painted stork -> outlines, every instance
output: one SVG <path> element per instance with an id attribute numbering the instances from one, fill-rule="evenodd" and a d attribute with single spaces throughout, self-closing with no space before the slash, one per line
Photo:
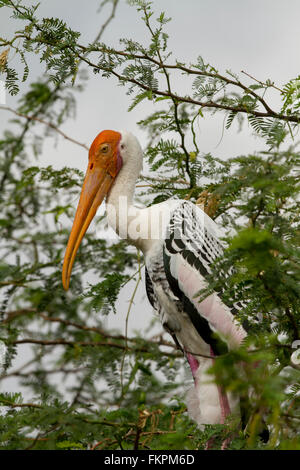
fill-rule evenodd
<path id="1" fill-rule="evenodd" d="M 221 388 L 214 383 L 207 371 L 211 366 L 215 356 L 226 350 L 239 346 L 246 335 L 246 330 L 235 320 L 236 308 L 226 306 L 216 292 L 200 302 L 197 293 L 207 285 L 206 277 L 214 260 L 222 254 L 223 248 L 218 235 L 218 228 L 215 222 L 197 206 L 190 201 L 173 199 L 146 208 L 138 209 L 132 204 L 136 181 L 142 169 L 143 154 L 139 142 L 131 133 L 104 130 L 94 140 L 89 151 L 89 160 L 80 198 L 65 254 L 62 276 L 63 286 L 67 290 L 76 253 L 83 237 L 99 206 L 106 196 L 108 222 L 120 236 L 141 249 L 144 255 L 146 270 L 146 289 L 149 300 L 159 315 L 163 326 L 172 336 L 176 344 L 184 353 L 190 365 L 194 380 L 194 385 L 188 393 L 187 400 L 189 414 L 199 425 L 223 423 L 229 414 L 239 415 L 239 399 L 231 393 L 224 393 Z"/>

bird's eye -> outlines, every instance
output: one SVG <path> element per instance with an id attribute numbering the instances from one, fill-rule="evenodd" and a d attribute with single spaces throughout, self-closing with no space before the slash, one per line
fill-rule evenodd
<path id="1" fill-rule="evenodd" d="M 101 153 L 105 154 L 106 153 L 107 153 L 109 149 L 109 145 L 107 144 L 103 144 L 100 148 Z"/>
<path id="2" fill-rule="evenodd" d="M 122 150 L 125 148 L 125 144 L 121 144 L 120 146 Z"/>

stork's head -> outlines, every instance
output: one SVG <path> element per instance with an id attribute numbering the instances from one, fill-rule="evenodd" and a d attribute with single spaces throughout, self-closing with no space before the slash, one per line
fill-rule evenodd
<path id="1" fill-rule="evenodd" d="M 109 192 L 122 167 L 130 166 L 135 158 L 135 166 L 138 170 L 137 176 L 141 169 L 141 150 L 138 141 L 132 134 L 125 132 L 118 132 L 110 130 L 104 130 L 95 138 L 90 148 L 88 165 L 78 205 L 68 243 L 66 250 L 63 266 L 62 279 L 64 289 L 68 290 L 73 265 L 77 251 L 84 235 L 104 198 Z"/>

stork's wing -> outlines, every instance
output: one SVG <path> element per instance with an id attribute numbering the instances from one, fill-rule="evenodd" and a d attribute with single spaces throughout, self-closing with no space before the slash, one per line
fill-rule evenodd
<path id="1" fill-rule="evenodd" d="M 171 289 L 176 297 L 180 299 L 194 326 L 204 341 L 210 345 L 217 355 L 231 348 L 238 346 L 246 335 L 244 328 L 234 318 L 237 311 L 234 306 L 225 305 L 221 298 L 221 293 L 213 293 L 200 303 L 198 293 L 208 285 L 206 279 L 207 275 L 211 272 L 211 265 L 223 252 L 223 246 L 218 237 L 218 227 L 201 209 L 190 202 L 186 201 L 177 208 L 172 215 L 163 248 L 165 274 Z"/>

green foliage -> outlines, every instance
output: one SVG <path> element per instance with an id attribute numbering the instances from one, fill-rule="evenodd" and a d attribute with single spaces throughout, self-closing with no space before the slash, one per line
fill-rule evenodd
<path id="1" fill-rule="evenodd" d="M 84 294 L 84 297 L 91 298 L 91 304 L 94 309 L 98 310 L 102 308 L 105 313 L 109 314 L 110 309 L 112 308 L 114 313 L 116 313 L 115 303 L 117 302 L 118 294 L 125 281 L 128 279 L 128 275 L 121 275 L 117 273 L 112 274 L 106 274 L 105 279 L 101 282 L 91 287 L 91 288 L 88 292 Z"/>
<path id="2" fill-rule="evenodd" d="M 283 88 L 283 95 L 284 97 L 283 104 L 281 112 L 283 113 L 287 113 L 289 115 L 295 112 L 299 112 L 300 102 L 300 78 L 299 76 L 294 79 L 290 80 Z"/>
<path id="3" fill-rule="evenodd" d="M 45 78 L 31 84 L 19 100 L 18 118 L 0 140 L 1 253 L 0 282 L 3 298 L 0 308 L 0 339 L 7 347 L 1 380 L 4 392 L 0 394 L 0 403 L 6 410 L 0 417 L 0 449 L 205 449 L 209 440 L 210 448 L 219 449 L 226 439 L 230 449 L 299 449 L 299 366 L 291 361 L 295 341 L 300 340 L 299 203 L 299 153 L 296 145 L 286 146 L 290 135 L 297 132 L 299 121 L 299 76 L 278 89 L 271 80 L 244 85 L 239 77 L 228 69 L 224 75 L 200 57 L 190 66 L 178 61 L 172 63 L 165 26 L 169 20 L 164 13 L 154 14 L 150 3 L 139 0 L 130 2 L 138 9 L 150 38 L 148 46 L 128 38 L 120 39 L 120 51 L 98 40 L 87 45 L 81 44 L 81 35 L 58 18 L 38 18 L 38 5 L 30 6 L 8 0 L 0 0 L 0 8 L 10 8 L 15 18 L 23 20 L 24 24 L 10 39 L 0 38 L 0 46 L 13 49 L 25 70 L 21 79 L 12 66 L 2 68 L 10 94 L 18 93 L 20 80 L 29 80 L 30 73 L 27 60 L 34 52 L 40 59 Z M 102 78 L 116 79 L 132 98 L 130 111 L 147 99 L 153 102 L 155 112 L 138 122 L 149 138 L 145 156 L 151 173 L 142 178 L 140 197 L 145 203 L 156 203 L 171 197 L 186 198 L 199 203 L 204 200 L 204 207 L 227 231 L 225 256 L 214 265 L 208 292 L 219 290 L 228 304 L 241 304 L 237 319 L 249 327 L 249 335 L 240 349 L 225 354 L 216 359 L 213 370 L 218 382 L 226 389 L 240 393 L 244 406 L 244 429 L 233 421 L 199 430 L 189 419 L 181 401 L 184 359 L 166 339 L 151 338 L 151 326 L 146 338 L 137 333 L 132 337 L 105 328 L 107 315 L 120 315 L 116 308 L 119 291 L 129 287 L 129 281 L 139 282 L 141 266 L 139 255 L 123 241 L 112 244 L 89 231 L 78 252 L 70 292 L 64 293 L 61 284 L 62 260 L 74 211 L 74 201 L 78 198 L 83 176 L 77 169 L 41 167 L 31 154 L 37 157 L 42 148 L 41 123 L 48 121 L 53 135 L 67 119 L 75 115 L 76 94 L 84 88 L 84 79 L 79 69 L 82 64 Z M 227 130 L 236 118 L 242 124 L 244 115 L 267 150 L 223 160 L 201 152 L 196 123 L 200 125 L 205 114 L 223 112 Z M 282 106 L 276 113 L 264 99 L 268 88 L 281 92 Z M 184 74 L 191 92 L 183 97 L 173 87 L 177 74 Z M 5 393 L 6 379 L 17 378 L 16 394 Z M 31 358 L 17 369 L 13 358 L 22 356 L 23 347 Z M 266 423 L 272 433 L 268 443 L 261 442 L 260 431 Z M 97 274 L 95 284 L 86 287 L 85 274 Z"/>

